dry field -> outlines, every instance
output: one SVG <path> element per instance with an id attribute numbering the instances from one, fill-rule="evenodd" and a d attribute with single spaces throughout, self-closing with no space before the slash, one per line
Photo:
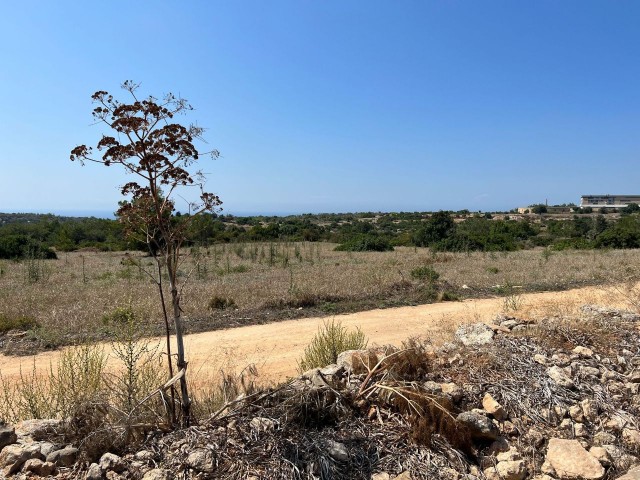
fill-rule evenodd
<path id="1" fill-rule="evenodd" d="M 411 270 L 427 265 L 439 272 L 439 291 L 449 291 L 464 298 L 496 296 L 522 291 L 559 290 L 575 286 L 617 283 L 638 278 L 640 271 L 640 250 L 551 252 L 536 250 L 507 253 L 433 254 L 427 249 L 398 247 L 395 252 L 369 253 L 334 252 L 334 244 L 321 243 L 222 244 L 192 252 L 184 257 L 181 276 L 185 286 L 183 304 L 188 329 L 193 332 L 280 319 L 338 313 L 381 307 L 426 303 L 424 283 L 411 277 Z M 161 325 L 156 286 L 143 271 L 123 260 L 123 253 L 74 252 L 60 254 L 58 261 L 0 262 L 0 318 L 31 317 L 40 325 L 35 334 L 41 342 L 51 345 L 68 344 L 83 338 L 106 338 L 103 317 L 119 307 L 130 307 L 158 331 Z M 227 309 L 210 308 L 213 297 L 231 300 L 235 306 Z M 152 259 L 138 256 L 144 268 L 153 269 Z M 495 285 L 510 285 L 518 287 L 509 291 Z"/>

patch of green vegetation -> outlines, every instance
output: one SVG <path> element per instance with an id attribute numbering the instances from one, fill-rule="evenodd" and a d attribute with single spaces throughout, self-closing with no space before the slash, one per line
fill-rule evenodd
<path id="1" fill-rule="evenodd" d="M 36 319 L 31 317 L 25 316 L 8 316 L 4 314 L 0 314 L 0 333 L 4 333 L 11 330 L 16 330 L 27 331 L 36 329 L 40 326 Z"/>

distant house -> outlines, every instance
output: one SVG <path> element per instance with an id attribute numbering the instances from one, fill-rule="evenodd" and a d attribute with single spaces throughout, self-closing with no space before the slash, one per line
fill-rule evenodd
<path id="1" fill-rule="evenodd" d="M 580 207 L 585 208 L 585 207 L 600 208 L 623 208 L 632 203 L 640 204 L 640 195 L 581 195 Z"/>

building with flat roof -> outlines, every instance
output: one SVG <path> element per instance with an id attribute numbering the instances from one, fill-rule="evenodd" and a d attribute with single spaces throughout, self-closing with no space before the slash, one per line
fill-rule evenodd
<path id="1" fill-rule="evenodd" d="M 581 195 L 580 207 L 605 208 L 623 208 L 632 203 L 640 204 L 640 195 L 611 195 L 608 194 L 604 195 Z"/>

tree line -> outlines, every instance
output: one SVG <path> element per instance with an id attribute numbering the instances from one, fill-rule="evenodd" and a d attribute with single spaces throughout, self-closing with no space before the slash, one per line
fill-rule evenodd
<path id="1" fill-rule="evenodd" d="M 255 216 L 241 217 L 229 215 L 205 214 L 193 218 L 186 233 L 186 246 L 205 246 L 218 243 L 291 241 L 332 242 L 340 244 L 342 250 L 370 250 L 385 251 L 397 246 L 429 247 L 438 251 L 510 251 L 541 246 L 559 250 L 569 248 L 579 249 L 600 248 L 640 248 L 640 216 L 634 213 L 624 214 L 619 218 L 602 215 L 589 216 L 575 215 L 569 219 L 544 218 L 535 220 L 521 217 L 517 218 L 494 219 L 489 215 L 442 211 L 433 213 L 404 213 L 310 214 L 280 217 Z M 0 258 L 11 259 L 33 256 L 40 258 L 55 258 L 55 253 L 90 248 L 106 251 L 147 250 L 147 243 L 126 237 L 123 224 L 119 220 L 30 214 L 0 214 Z M 184 215 L 177 212 L 172 220 L 178 223 Z"/>

